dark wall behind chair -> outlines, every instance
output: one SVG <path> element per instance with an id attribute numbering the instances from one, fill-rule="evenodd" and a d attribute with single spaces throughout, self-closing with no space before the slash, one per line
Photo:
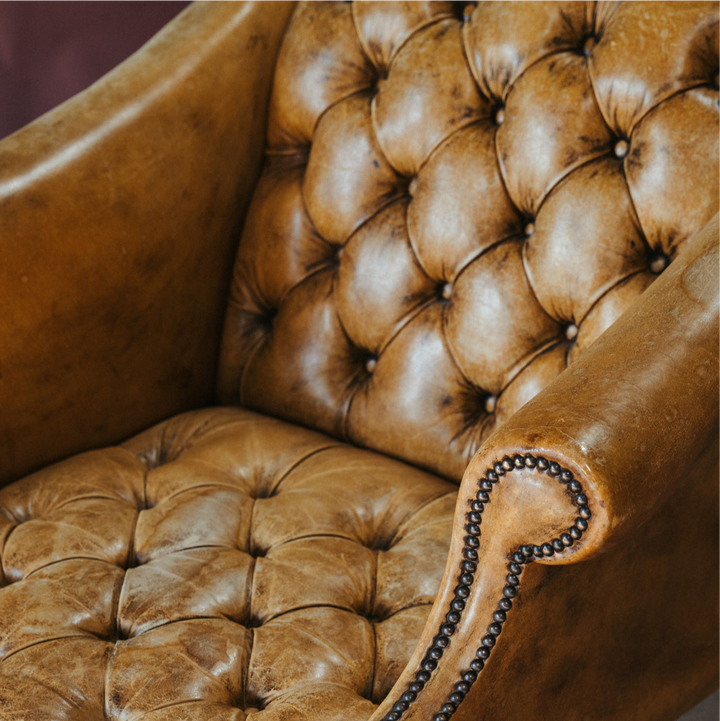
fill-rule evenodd
<path id="1" fill-rule="evenodd" d="M 85 88 L 110 70 L 135 51 L 184 8 L 189 2 L 125 1 L 103 1 L 86 2 L 68 1 L 0 1 L 0 138 L 6 136 Z"/>

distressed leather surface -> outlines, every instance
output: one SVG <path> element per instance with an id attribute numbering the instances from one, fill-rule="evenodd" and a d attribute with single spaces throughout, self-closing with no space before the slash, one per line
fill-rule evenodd
<path id="1" fill-rule="evenodd" d="M 218 350 L 236 234 L 259 175 L 273 66 L 292 4 L 276 2 L 270 15 L 264 3 L 194 3 L 141 50 L 87 90 L 0 143 L 0 486 L 73 453 L 118 442 L 172 415 L 212 403 Z"/>
<path id="2" fill-rule="evenodd" d="M 322 435 L 239 409 L 216 409 L 186 414 L 155 427 L 121 446 L 81 454 L 0 490 L 0 718 L 56 721 L 88 719 L 228 721 L 297 719 L 365 721 L 389 691 L 412 653 L 438 588 L 449 544 L 457 488 L 448 482 L 372 452 L 353 448 Z"/>
<path id="3" fill-rule="evenodd" d="M 265 165 L 240 242 L 224 335 L 220 372 L 220 399 L 271 413 L 404 459 L 458 480 L 480 443 L 571 363 L 644 291 L 691 234 L 705 225 L 718 209 L 717 3 L 482 3 L 468 6 L 461 18 L 451 3 L 301 3 L 293 15 L 280 52 L 271 100 Z"/>
<path id="4" fill-rule="evenodd" d="M 455 488 L 450 482 L 338 439 L 393 455 L 457 481 L 479 444 L 587 349 L 672 262 L 687 239 L 718 211 L 717 5 L 713 3 L 484 3 L 460 13 L 451 3 L 300 3 L 283 42 L 272 91 L 265 164 L 241 238 L 225 328 L 218 383 L 220 400 L 258 410 L 212 410 L 175 418 L 120 446 L 72 458 L 0 491 L 0 718 L 245 721 L 367 721 L 409 660 L 439 586 L 453 523 Z M 673 603 L 644 609 L 658 559 L 685 569 L 683 585 L 703 569 L 709 504 L 705 503 L 699 528 L 687 507 L 676 530 L 683 538 L 668 551 L 656 547 L 675 517 L 667 501 L 649 539 L 638 536 L 629 551 L 577 566 L 556 585 L 534 567 L 515 617 L 484 682 L 492 691 L 468 698 L 458 715 L 547 719 L 559 696 L 584 699 L 571 712 L 585 718 L 594 680 L 608 716 L 624 721 L 625 702 L 639 703 L 638 687 L 656 696 L 642 713 L 657 721 L 675 692 L 676 662 L 692 677 L 693 661 L 674 647 L 681 636 L 705 659 L 702 623 L 716 596 L 693 606 L 684 589 L 663 578 Z M 591 640 L 578 649 L 573 612 L 601 635 L 599 667 L 582 657 L 578 676 L 561 688 L 580 653 L 593 654 Z M 649 656 L 655 663 L 648 687 L 628 682 L 626 696 L 615 703 L 606 690 Z M 529 514 L 507 501 L 519 523 L 496 516 L 495 544 L 517 533 Z M 207 327 L 191 294 L 162 307 Z M 120 410 L 144 404 L 148 387 L 141 372 Z M 646 641 L 615 665 L 612 657 L 635 633 Z M 76 437 L 72 412 L 56 419 L 59 438 Z M 103 418 L 123 385 L 99 384 L 115 390 L 92 408 Z M 638 624 L 608 586 L 615 573 L 622 598 L 643 616 Z M 488 587 L 502 587 L 504 558 L 498 553 Z M 177 256 L 184 271 L 200 281 L 194 256 Z M 315 428 L 328 436 L 268 418 L 265 413 Z M 555 631 L 550 656 L 541 650 L 548 627 Z M 616 645 L 613 622 L 631 630 Z M 113 325 L 100 324 L 97 335 L 106 343 Z M 544 623 L 553 601 L 562 611 Z M 57 384 L 39 385 L 51 397 Z"/>

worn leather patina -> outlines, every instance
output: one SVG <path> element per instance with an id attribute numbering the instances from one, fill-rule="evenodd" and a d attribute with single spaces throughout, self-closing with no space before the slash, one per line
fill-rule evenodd
<path id="1" fill-rule="evenodd" d="M 0 690 L 0 721 L 549 721 L 672 721 L 718 685 L 718 4 L 675 2 L 372 2 L 212 3 L 193 4 L 142 50 L 85 92 L 0 143 Z"/>

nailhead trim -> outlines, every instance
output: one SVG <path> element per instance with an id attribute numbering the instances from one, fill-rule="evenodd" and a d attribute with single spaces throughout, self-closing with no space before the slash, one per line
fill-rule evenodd
<path id="1" fill-rule="evenodd" d="M 432 717 L 433 721 L 449 721 L 474 684 L 488 659 L 517 596 L 523 569 L 537 558 L 551 557 L 556 553 L 561 553 L 580 539 L 588 527 L 591 511 L 581 485 L 574 477 L 571 471 L 541 456 L 515 454 L 495 462 L 478 482 L 478 490 L 474 498 L 470 501 L 461 561 L 454 598 L 430 648 L 426 652 L 414 680 L 381 721 L 399 721 L 429 680 L 450 643 L 460 621 L 475 578 L 482 514 L 495 484 L 505 475 L 521 468 L 528 468 L 548 474 L 567 486 L 574 495 L 580 513 L 573 526 L 556 538 L 539 546 L 523 545 L 513 552 L 507 565 L 506 583 L 496 610 L 473 660 L 468 668 L 463 670 L 439 713 Z"/>

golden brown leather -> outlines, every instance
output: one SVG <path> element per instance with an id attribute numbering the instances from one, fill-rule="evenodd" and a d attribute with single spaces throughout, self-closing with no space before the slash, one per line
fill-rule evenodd
<path id="1" fill-rule="evenodd" d="M 415 654 L 398 684 L 373 719 L 382 719 L 412 682 L 453 601 L 468 528 L 468 508 L 487 473 L 499 461 L 529 453 L 546 458 L 571 471 L 589 497 L 590 527 L 569 547 L 523 568 L 515 608 L 508 612 L 495 650 L 454 719 L 492 718 L 503 713 L 510 719 L 553 718 L 561 711 L 566 719 L 675 719 L 718 684 L 718 353 L 720 328 L 718 222 L 718 215 L 687 243 L 667 272 L 582 356 L 489 439 L 467 468 L 460 490 L 451 550 L 439 595 Z M 524 468 L 501 477 L 482 516 L 478 569 L 461 621 L 434 675 L 402 719 L 432 718 L 427 709 L 439 710 L 471 664 L 502 597 L 509 559 L 524 543 L 536 547 L 556 538 L 575 523 L 579 511 L 567 486 L 550 473 Z M 682 652 L 667 642 L 668 630 L 682 627 Z M 539 564 L 571 564 L 560 571 L 538 570 Z M 543 692 L 548 686 L 558 686 L 556 697 Z M 698 588 L 697 600 L 687 589 Z M 522 686 L 522 696 L 511 691 Z"/>
<path id="2" fill-rule="evenodd" d="M 573 471 L 591 497 L 596 510 L 591 529 L 573 550 L 573 561 L 632 536 L 678 487 L 708 444 L 717 440 L 720 326 L 718 215 L 684 247 L 677 259 L 633 307 L 563 374 L 518 412 L 506 425 L 490 438 L 468 467 L 466 477 L 474 477 L 494 458 L 530 450 L 548 455 Z"/>
<path id="3" fill-rule="evenodd" d="M 718 210 L 717 3 L 484 3 L 464 8 L 445 2 L 299 3 L 283 39 L 273 79 L 264 164 L 242 232 L 228 305 L 217 382 L 219 398 L 325 432 L 328 436 L 246 409 L 210 409 L 173 418 L 121 445 L 73 457 L 0 490 L 0 721 L 13 718 L 256 721 L 438 721 L 588 719 L 671 721 L 717 684 L 717 280 L 712 232 L 692 238 Z M 143 53 L 51 119 L 90 103 L 114 131 L 76 159 L 29 187 L 10 219 L 34 238 L 78 238 L 67 247 L 80 259 L 76 275 L 63 275 L 54 243 L 37 269 L 49 289 L 31 307 L 8 302 L 14 334 L 12 413 L 35 404 L 44 421 L 10 422 L 15 469 L 125 434 L 206 398 L 178 373 L 193 363 L 193 379 L 210 377 L 230 234 L 241 218 L 259 160 L 263 103 L 287 6 L 195 5 Z M 116 246 L 130 232 L 135 261 L 149 253 L 141 220 L 148 220 L 162 273 L 119 267 L 106 277 L 107 255 L 93 249 L 91 229 L 106 228 Z M 136 139 L 111 91 L 114 76 L 131 92 L 154 53 L 162 57 Z M 57 157 L 45 120 L 5 142 L 30 158 Z M 38 190 L 59 178 L 80 204 L 28 214 Z M 45 342 L 38 319 L 61 289 L 75 310 L 72 323 L 59 314 Z M 512 602 L 501 622 L 492 619 L 501 598 Z M 128 359 L 117 381 L 107 360 Z M 158 158 L 178 157 L 172 178 Z M 415 692 L 420 663 L 433 669 Z M 195 127 L 188 120 L 208 117 L 218 124 Z M 456 483 L 467 469 L 455 511 Z M 67 127 L 89 123 L 70 114 Z"/>
<path id="4" fill-rule="evenodd" d="M 597 339 L 649 285 L 667 260 L 718 211 L 717 4 L 676 3 L 481 3 L 458 20 L 450 3 L 300 3 L 280 50 L 271 102 L 265 166 L 242 235 L 232 286 L 219 372 L 220 398 L 295 421 L 457 479 L 484 440 Z"/>
<path id="5" fill-rule="evenodd" d="M 67 719 L 244 719 L 246 709 L 264 709 L 257 719 L 366 720 L 391 688 L 415 647 L 438 587 L 448 549 L 457 489 L 454 485 L 382 455 L 348 446 L 314 432 L 238 409 L 216 409 L 181 415 L 117 447 L 81 454 L 0 490 L 0 718 Z"/>
<path id="6" fill-rule="evenodd" d="M 210 403 L 233 241 L 259 170 L 266 103 L 277 49 L 291 5 L 276 2 L 270 14 L 262 3 L 201 3 L 191 7 L 132 58 L 85 92 L 0 143 L 0 484 L 69 453 L 120 440 L 175 412 Z"/>

